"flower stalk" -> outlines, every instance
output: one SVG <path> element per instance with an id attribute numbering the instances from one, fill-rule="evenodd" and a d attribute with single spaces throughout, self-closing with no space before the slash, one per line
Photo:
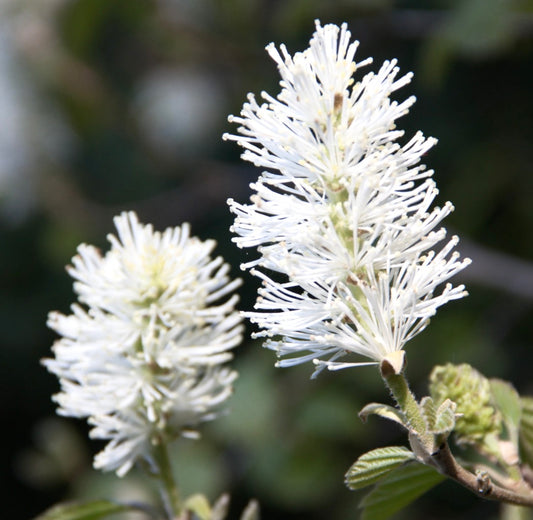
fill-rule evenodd
<path id="1" fill-rule="evenodd" d="M 384 382 L 391 392 L 399 408 L 406 418 L 409 428 L 423 438 L 425 434 L 427 427 L 420 411 L 419 405 L 414 395 L 411 391 L 403 372 L 403 363 L 400 371 L 395 370 L 386 358 L 381 362 L 380 369 Z"/>
<path id="2" fill-rule="evenodd" d="M 244 313 L 259 329 L 254 336 L 265 338 L 264 346 L 277 352 L 279 366 L 287 367 L 310 361 L 316 366 L 313 377 L 325 368 L 331 370 L 373 364 L 379 367 L 384 382 L 396 400 L 397 408 L 372 402 L 361 411 L 364 417 L 372 412 L 402 424 L 408 430 L 412 459 L 435 468 L 482 497 L 515 504 L 533 505 L 529 490 L 508 488 L 501 482 L 493 483 L 487 473 L 474 474 L 458 464 L 446 443 L 461 416 L 454 398 L 437 399 L 427 396 L 417 402 L 404 375 L 406 343 L 424 329 L 440 306 L 467 295 L 463 285 L 453 286 L 448 280 L 471 263 L 454 251 L 458 237 L 445 241 L 446 231 L 440 224 L 453 210 L 453 204 L 432 205 L 438 193 L 432 174 L 420 161 L 437 141 L 418 132 L 407 140 L 396 123 L 414 104 L 414 96 L 397 102 L 392 96 L 410 81 L 412 74 L 400 75 L 396 60 L 386 61 L 378 70 L 360 77 L 359 69 L 370 64 L 372 59 L 355 60 L 358 41 L 351 42 L 347 24 L 322 26 L 319 21 L 308 48 L 291 56 L 284 45 L 266 47 L 279 69 L 281 90 L 276 96 L 261 92 L 261 103 L 251 93 L 238 116 L 228 118 L 239 125 L 236 134 L 224 135 L 244 149 L 242 158 L 264 169 L 252 187 L 254 192 L 248 204 L 228 200 L 234 218 L 234 242 L 241 248 L 257 248 L 259 256 L 240 266 L 262 280 L 253 312 Z M 382 452 L 377 471 L 384 472 L 395 464 Z M 488 428 L 474 432 L 482 439 L 495 425 L 491 423 Z M 491 410 L 489 403 L 484 403 L 484 413 Z M 404 458 L 404 450 L 392 450 Z"/>
<path id="3" fill-rule="evenodd" d="M 182 512 L 182 503 L 178 487 L 174 477 L 168 451 L 168 445 L 163 441 L 154 444 L 152 452 L 155 467 L 157 472 L 156 475 L 159 480 L 161 494 L 164 506 L 169 520 L 174 520 L 180 516 Z"/>

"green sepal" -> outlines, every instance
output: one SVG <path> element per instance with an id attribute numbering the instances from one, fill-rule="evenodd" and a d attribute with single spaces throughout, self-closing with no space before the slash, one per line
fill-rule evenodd
<path id="1" fill-rule="evenodd" d="M 219 497 L 211 507 L 206 497 L 201 494 L 194 494 L 187 498 L 184 504 L 184 509 L 191 514 L 186 518 L 191 517 L 191 520 L 223 520 L 227 518 L 229 507 L 230 498 L 228 494 L 224 494 Z M 240 520 L 259 520 L 259 506 L 256 500 L 251 500 L 240 516 Z"/>
<path id="2" fill-rule="evenodd" d="M 200 520 L 211 520 L 212 514 L 211 507 L 207 499 L 204 495 L 200 494 L 194 494 L 187 498 L 184 503 L 184 509 L 191 512 Z"/>
<path id="3" fill-rule="evenodd" d="M 348 487 L 353 490 L 359 489 L 375 483 L 383 478 L 394 469 L 406 462 L 415 458 L 414 454 L 406 448 L 401 446 L 391 446 L 373 450 L 360 456 L 347 472 L 345 476 L 345 482 Z"/>
<path id="4" fill-rule="evenodd" d="M 139 505 L 123 504 L 102 500 L 87 502 L 74 502 L 62 504 L 58 504 L 52 507 L 33 520 L 98 520 L 117 513 L 132 511 L 137 511 L 141 510 L 146 512 L 145 508 Z"/>
<path id="5" fill-rule="evenodd" d="M 246 507 L 241 515 L 240 520 L 260 520 L 259 511 L 259 503 L 255 500 L 251 500 Z"/>
<path id="6" fill-rule="evenodd" d="M 369 415 L 377 415 L 387 419 L 391 420 L 400 424 L 406 428 L 408 428 L 408 423 L 407 419 L 403 413 L 399 410 L 389 405 L 378 403 L 370 403 L 365 406 L 359 413 L 360 419 L 365 423 Z"/>
<path id="7" fill-rule="evenodd" d="M 212 507 L 211 512 L 210 520 L 224 520 L 228 512 L 229 506 L 230 498 L 228 494 L 222 494 L 215 502 Z"/>
<path id="8" fill-rule="evenodd" d="M 449 399 L 445 399 L 438 408 L 435 407 L 435 403 L 431 397 L 424 397 L 420 403 L 420 409 L 427 426 L 427 433 L 443 435 L 444 433 L 447 437 L 452 432 L 455 426 L 455 416 L 456 404 Z"/>
<path id="9" fill-rule="evenodd" d="M 386 520 L 438 484 L 446 478 L 431 467 L 417 462 L 413 462 L 399 467 L 390 472 L 369 494 L 365 496 L 360 505 L 363 510 L 360 520 Z"/>
<path id="10" fill-rule="evenodd" d="M 518 433 L 520 425 L 520 421 L 522 412 L 522 403 L 519 394 L 511 384 L 505 381 L 498 379 L 490 379 L 491 397 L 494 405 L 500 413 L 507 428 L 509 435 L 511 441 L 516 445 L 518 444 Z"/>
<path id="11" fill-rule="evenodd" d="M 520 428 L 519 432 L 520 438 L 520 448 L 521 460 L 533 468 L 533 397 L 522 397 L 521 400 L 522 407 L 521 414 Z"/>

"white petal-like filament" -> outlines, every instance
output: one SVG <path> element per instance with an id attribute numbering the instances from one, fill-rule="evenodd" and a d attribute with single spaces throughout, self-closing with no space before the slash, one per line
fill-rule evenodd
<path id="1" fill-rule="evenodd" d="M 142 225 L 132 211 L 114 218 L 118 236 L 110 235 L 111 249 L 103 256 L 92 246 L 81 244 L 67 272 L 75 279 L 74 288 L 82 305 L 74 303 L 71 316 L 52 311 L 47 324 L 63 337 L 53 345 L 54 358 L 42 361 L 48 370 L 58 376 L 62 390 L 54 398 L 62 415 L 86 418 L 93 427 L 91 437 L 110 441 L 95 458 L 94 467 L 115 471 L 122 476 L 141 458 L 151 463 L 151 447 L 154 442 L 167 441 L 180 434 L 188 436 L 198 423 L 215 418 L 231 392 L 237 373 L 221 365 L 232 358 L 231 349 L 240 343 L 242 334 L 241 315 L 234 309 L 239 298 L 232 294 L 241 282 L 228 278 L 229 266 L 219 257 L 210 257 L 215 244 L 212 240 L 203 242 L 191 236 L 188 224 L 160 232 L 154 231 L 151 225 Z"/>
<path id="2" fill-rule="evenodd" d="M 373 60 L 354 61 L 358 43 L 351 41 L 346 25 L 317 25 L 308 49 L 291 56 L 285 47 L 266 47 L 279 69 L 281 90 L 277 96 L 261 93 L 262 104 L 250 93 L 240 115 L 228 118 L 238 125 L 237 135 L 226 134 L 224 138 L 236 141 L 244 150 L 242 158 L 265 170 L 251 187 L 255 191 L 249 204 L 228 201 L 235 218 L 232 228 L 235 243 L 242 248 L 258 247 L 259 257 L 242 265 L 263 281 L 254 310 L 244 314 L 260 328 L 256 335 L 268 338 L 264 345 L 277 351 L 281 367 L 314 360 L 317 371 L 378 363 L 390 353 L 404 348 L 406 342 L 421 331 L 442 304 L 466 295 L 464 288 L 443 284 L 470 262 L 453 252 L 456 236 L 437 252 L 434 247 L 445 238 L 446 230 L 437 226 L 454 209 L 450 203 L 431 208 L 438 191 L 429 171 L 419 161 L 437 141 L 418 132 L 407 140 L 395 121 L 407 113 L 415 100 L 413 96 L 398 102 L 390 97 L 411 81 L 412 74 L 400 75 L 396 60 L 386 61 L 377 71 L 360 76 L 359 69 Z M 370 361 L 336 361 L 349 353 L 365 357 Z"/>

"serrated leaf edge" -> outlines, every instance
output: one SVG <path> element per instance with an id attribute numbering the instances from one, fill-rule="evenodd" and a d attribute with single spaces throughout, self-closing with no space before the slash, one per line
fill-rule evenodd
<path id="1" fill-rule="evenodd" d="M 415 459 L 415 454 L 403 446 L 390 446 L 388 447 L 378 448 L 362 455 L 352 464 L 345 475 L 345 482 L 348 487 L 353 490 L 362 488 L 373 484 L 386 476 L 391 471 L 407 461 Z"/>

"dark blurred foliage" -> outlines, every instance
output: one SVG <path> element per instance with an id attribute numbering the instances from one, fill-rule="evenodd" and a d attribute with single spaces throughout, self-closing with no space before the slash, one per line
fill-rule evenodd
<path id="1" fill-rule="evenodd" d="M 55 339 L 45 324 L 48 310 L 67 311 L 74 295 L 64 268 L 82 240 L 106 248 L 105 235 L 112 230 L 112 217 L 124 209 L 135 209 L 142 220 L 161 228 L 189 221 L 200 238 L 216 237 L 219 253 L 235 266 L 255 254 L 235 249 L 228 229 L 232 219 L 225 204 L 228 196 L 244 201 L 257 171 L 240 161 L 237 146 L 220 141 L 223 131 L 233 131 L 225 120 L 228 113 L 238 113 L 248 91 L 278 92 L 278 74 L 263 48 L 270 41 L 285 42 L 291 52 L 304 49 L 314 29 L 314 21 L 348 23 L 354 37 L 361 41 L 358 57 L 374 56 L 374 70 L 383 59 L 397 57 L 402 71 L 415 71 L 415 79 L 398 96 L 417 95 L 418 103 L 400 123 L 410 136 L 417 128 L 441 141 L 426 157 L 441 191 L 439 204 L 451 199 L 457 208 L 446 225 L 462 237 L 461 249 L 475 261 L 463 276 L 471 295 L 442 309 L 429 328 L 408 346 L 408 375 L 418 396 L 426 392 L 426 377 L 435 363 L 470 362 L 487 376 L 512 380 L 520 392 L 533 393 L 533 177 L 530 165 L 533 113 L 533 2 L 529 0 L 456 0 L 396 2 L 387 0 L 5 0 L 0 7 L 0 278 L 3 446 L 1 519 L 28 519 L 60 499 L 96 497 L 144 499 L 142 476 L 134 472 L 123 480 L 95 472 L 90 465 L 92 454 L 102 446 L 88 440 L 84 422 L 55 418 L 51 396 L 58 384 L 39 364 Z M 202 441 L 176 441 L 175 463 L 185 492 L 206 491 L 212 500 L 223 491 L 231 492 L 235 517 L 250 497 L 260 499 L 263 519 L 355 519 L 361 494 L 346 490 L 342 475 L 359 454 L 377 446 L 406 442 L 395 426 L 372 418 L 363 425 L 356 414 L 365 402 L 390 400 L 374 368 L 324 374 L 310 382 L 311 366 L 275 370 L 273 353 L 248 340 L 236 352 L 235 366 L 240 372 L 230 414 L 205 427 Z M 446 519 L 497 518 L 498 506 L 481 502 L 451 483 L 444 483 L 397 518 Z M 248 310 L 253 304 L 256 281 L 245 276 L 241 307 Z"/>

